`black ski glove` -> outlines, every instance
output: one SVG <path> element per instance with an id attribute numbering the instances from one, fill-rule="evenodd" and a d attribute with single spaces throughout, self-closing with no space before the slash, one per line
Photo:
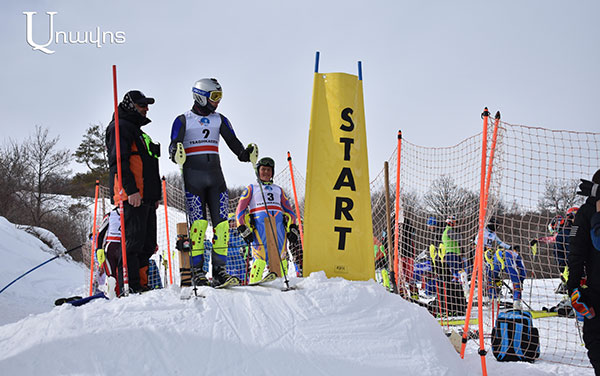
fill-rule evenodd
<path id="1" fill-rule="evenodd" d="M 250 160 L 250 155 L 254 149 L 251 143 L 246 149 L 242 150 L 238 156 L 238 159 L 243 162 L 249 162 Z"/>
<path id="2" fill-rule="evenodd" d="M 580 178 L 581 182 L 579 185 L 579 191 L 577 191 L 578 196 L 579 195 L 586 196 L 594 198 L 599 201 L 600 197 L 600 189 L 599 187 L 600 185 L 587 180 L 581 179 Z"/>
<path id="3" fill-rule="evenodd" d="M 176 163 L 175 156 L 175 154 L 177 150 L 176 144 L 172 144 L 170 145 L 169 146 L 169 157 L 172 162 Z"/>
<path id="4" fill-rule="evenodd" d="M 251 244 L 254 239 L 253 233 L 252 230 L 245 225 L 241 225 L 236 228 L 244 240 L 249 244 Z"/>
<path id="5" fill-rule="evenodd" d="M 295 244 L 299 242 L 298 241 L 300 237 L 300 233 L 298 228 L 297 225 L 293 224 L 292 223 L 289 227 L 289 232 L 288 230 L 287 237 L 288 241 Z"/>

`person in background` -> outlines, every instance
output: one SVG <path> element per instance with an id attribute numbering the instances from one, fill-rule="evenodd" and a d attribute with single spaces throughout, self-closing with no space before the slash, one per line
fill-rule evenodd
<path id="1" fill-rule="evenodd" d="M 567 256 L 569 271 L 567 286 L 573 309 L 580 315 L 584 317 L 583 332 L 583 339 L 588 352 L 588 356 L 596 374 L 600 375 L 600 320 L 595 313 L 595 309 L 600 309 L 600 252 L 594 246 L 592 239 L 592 220 L 598 211 L 598 187 L 600 183 L 600 169 L 593 174 L 592 181 L 583 180 L 579 186 L 580 190 L 576 193 L 587 197 L 586 202 L 578 209 L 569 237 L 570 250 Z M 586 281 L 582 284 L 582 278 L 587 275 Z"/>
<path id="2" fill-rule="evenodd" d="M 459 315 L 463 315 L 466 309 L 466 299 L 464 295 L 465 288 L 461 283 L 461 275 L 465 273 L 462 267 L 462 261 L 461 252 L 463 239 L 461 235 L 457 230 L 458 221 L 454 215 L 449 215 L 446 220 L 446 226 L 442 235 L 442 244 L 441 255 L 438 251 L 441 260 L 443 260 L 441 270 L 442 268 L 441 278 L 443 283 L 447 284 L 447 292 L 443 292 L 447 297 L 449 309 L 448 310 L 451 316 Z"/>
<path id="3" fill-rule="evenodd" d="M 569 240 L 570 233 L 573 225 L 574 219 L 578 210 L 578 207 L 571 207 L 566 212 L 564 217 L 559 214 L 552 218 L 548 225 L 548 229 L 551 235 L 532 240 L 531 245 L 532 247 L 536 247 L 538 242 L 544 243 L 549 245 L 553 245 L 555 259 L 559 268 L 560 277 L 561 281 L 555 291 L 556 294 L 567 294 L 566 282 L 568 278 L 569 270 L 567 263 L 567 257 L 570 249 Z"/>
<path id="4" fill-rule="evenodd" d="M 526 270 L 522 259 L 519 253 L 519 245 L 513 248 L 500 248 L 495 250 L 491 248 L 486 248 L 484 254 L 485 262 L 486 280 L 488 293 L 488 297 L 492 299 L 498 299 L 499 292 L 504 284 L 503 279 L 503 272 L 507 274 L 512 283 L 512 287 L 513 309 L 523 310 L 522 295 L 523 283 L 526 277 Z"/>

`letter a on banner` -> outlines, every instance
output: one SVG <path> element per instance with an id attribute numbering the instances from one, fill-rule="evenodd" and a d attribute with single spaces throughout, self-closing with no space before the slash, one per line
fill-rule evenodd
<path id="1" fill-rule="evenodd" d="M 309 137 L 306 186 L 304 229 L 305 238 L 304 263 L 304 273 L 323 270 L 328 277 L 338 276 L 350 280 L 367 280 L 375 277 L 374 264 L 372 219 L 362 79 L 354 75 L 342 73 L 315 73 Z"/>

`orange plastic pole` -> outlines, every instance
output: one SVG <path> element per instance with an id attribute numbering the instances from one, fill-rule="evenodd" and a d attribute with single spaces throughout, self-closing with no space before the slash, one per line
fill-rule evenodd
<path id="1" fill-rule="evenodd" d="M 124 208 L 122 197 L 123 190 L 122 181 L 121 159 L 120 142 L 119 120 L 118 113 L 117 81 L 116 70 L 116 65 L 112 65 L 113 79 L 114 107 L 115 129 L 116 155 L 117 159 L 117 172 L 118 188 L 119 192 L 118 197 L 118 203 L 120 210 L 121 238 L 122 257 L 123 265 L 123 293 L 125 297 L 129 295 L 128 269 L 127 264 L 126 241 L 125 231 Z"/>
<path id="2" fill-rule="evenodd" d="M 442 325 L 443 327 L 443 312 L 441 303 L 440 294 L 438 286 L 438 282 L 436 279 L 436 291 L 438 303 L 439 309 L 439 314 L 441 319 Z"/>
<path id="3" fill-rule="evenodd" d="M 475 282 L 474 278 L 476 273 L 476 282 L 478 286 L 478 310 L 479 342 L 480 346 L 479 353 L 481 360 L 482 372 L 483 376 L 487 375 L 485 356 L 486 354 L 483 335 L 482 291 L 484 287 L 482 283 L 483 238 L 483 234 L 485 218 L 486 204 L 485 200 L 486 196 L 485 192 L 486 182 L 485 184 L 486 171 L 487 149 L 487 138 L 489 111 L 487 106 L 482 114 L 483 122 L 482 149 L 482 155 L 480 177 L 480 194 L 478 238 L 476 252 L 475 262 L 470 290 L 470 298 L 468 303 L 465 323 L 460 356 L 464 359 L 464 353 L 468 336 L 469 321 L 472 307 Z"/>
<path id="4" fill-rule="evenodd" d="M 446 282 L 444 280 L 443 285 L 443 290 L 445 306 L 445 314 L 447 322 L 447 328 L 449 331 L 449 314 L 447 298 Z"/>
<path id="5" fill-rule="evenodd" d="M 162 178 L 162 186 L 164 203 L 165 213 L 165 222 L 167 241 L 168 262 L 169 266 L 169 280 L 171 285 L 173 284 L 172 269 L 171 257 L 170 246 L 170 238 L 169 233 L 168 214 L 167 197 L 166 184 L 166 180 L 164 176 Z"/>
<path id="6" fill-rule="evenodd" d="M 487 208 L 489 196 L 489 190 L 491 178 L 493 163 L 497 141 L 497 135 L 499 123 L 501 116 L 499 111 L 496 112 L 495 118 L 493 134 L 492 139 L 492 143 L 490 153 L 490 159 L 487 168 L 485 192 L 485 208 L 487 213 Z"/>
<path id="7" fill-rule="evenodd" d="M 397 139 L 397 169 L 396 173 L 395 208 L 394 241 L 394 271 L 396 278 L 397 287 L 399 292 L 400 292 L 401 277 L 404 277 L 399 274 L 400 265 L 399 264 L 399 232 L 400 190 L 400 177 L 402 133 L 399 129 Z M 401 285 L 404 286 L 403 280 Z"/>
<path id="8" fill-rule="evenodd" d="M 96 248 L 97 238 L 96 240 L 97 234 L 97 230 L 96 226 L 97 214 L 98 199 L 99 193 L 99 182 L 100 181 L 96 180 L 95 187 L 95 191 L 94 214 L 93 220 L 92 239 L 91 251 L 90 264 L 90 273 L 89 296 L 93 296 L 93 291 L 94 263 Z"/>
<path id="9" fill-rule="evenodd" d="M 296 214 L 297 216 L 300 233 L 302 249 L 304 249 L 303 232 L 303 227 L 301 218 L 300 213 L 298 200 L 296 188 L 294 175 L 293 171 L 292 160 L 290 152 L 288 150 L 287 154 L 287 158 L 289 165 L 292 183 L 293 192 L 294 196 L 294 200 L 296 209 Z"/>

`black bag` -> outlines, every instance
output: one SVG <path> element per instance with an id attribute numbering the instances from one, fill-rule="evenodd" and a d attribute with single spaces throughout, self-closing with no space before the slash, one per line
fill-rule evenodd
<path id="1" fill-rule="evenodd" d="M 493 354 L 498 361 L 524 361 L 533 362 L 540 356 L 539 343 L 539 334 L 537 329 L 533 325 L 532 316 L 530 312 L 518 310 L 512 310 L 499 313 L 494 329 L 492 331 L 492 348 Z"/>

